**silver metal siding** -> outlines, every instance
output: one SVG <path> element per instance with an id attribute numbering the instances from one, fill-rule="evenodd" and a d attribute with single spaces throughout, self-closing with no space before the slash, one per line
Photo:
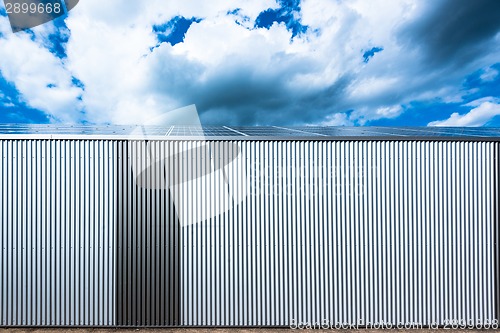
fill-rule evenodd
<path id="1" fill-rule="evenodd" d="M 0 325 L 24 326 L 29 325 L 55 326 L 60 325 L 114 325 L 114 223 L 109 223 L 114 218 L 114 175 L 115 169 L 113 156 L 118 142 L 107 141 L 1 140 L 0 145 L 1 166 L 0 215 L 2 219 L 0 242 L 2 250 L 0 292 Z"/>
<path id="2" fill-rule="evenodd" d="M 493 231 L 497 219 L 491 207 L 497 205 L 498 143 L 381 141 L 377 142 L 283 142 L 264 141 L 243 143 L 250 173 L 251 194 L 234 210 L 206 223 L 187 226 L 182 229 L 184 248 L 183 291 L 184 299 L 181 321 L 182 325 L 289 325 L 292 319 L 305 323 L 331 322 L 365 323 L 372 322 L 446 324 L 448 320 L 461 319 L 484 322 L 496 318 L 495 258 L 492 254 L 496 248 Z M 196 307 L 191 299 L 204 295 L 203 286 L 196 284 L 208 276 L 213 276 L 209 303 L 204 307 Z M 216 256 L 216 264 L 209 264 L 207 274 L 203 268 L 210 256 Z M 288 194 L 283 185 L 285 181 L 293 181 L 292 191 Z M 248 217 L 239 219 L 238 210 Z M 293 177 L 283 177 L 289 169 Z M 209 309 L 216 310 L 215 315 L 209 315 Z M 237 238 L 240 228 L 244 237 Z M 287 205 L 292 206 L 291 211 L 283 209 Z M 250 285 L 251 291 L 241 295 Z M 462 208 L 468 213 L 459 216 Z M 205 192 L 192 190 L 199 195 Z"/>
<path id="3" fill-rule="evenodd" d="M 203 175 L 204 163 L 191 149 L 204 145 L 198 141 L 14 140 L 0 140 L 0 215 L 3 221 L 0 230 L 0 301 L 0 324 L 5 325 L 117 325 L 214 326 L 286 326 L 296 323 L 397 323 L 446 324 L 446 320 L 498 320 L 499 284 L 498 264 L 499 146 L 498 142 L 434 141 L 235 141 L 243 151 L 238 157 L 224 145 L 214 145 L 214 158 L 237 157 L 240 161 L 225 168 L 225 174 L 214 173 L 188 185 L 181 194 L 149 190 L 136 186 L 130 165 L 150 163 L 150 152 L 160 159 L 178 152 L 178 160 L 169 160 L 170 177 L 177 180 L 185 172 L 190 179 Z M 200 223 L 176 227 L 176 209 L 172 197 L 183 195 L 185 204 L 179 207 L 188 220 L 233 204 L 236 198 L 245 197 L 233 209 Z M 158 168 L 143 177 L 163 178 L 162 170 Z M 128 222 L 126 233 L 117 232 L 117 223 Z M 220 187 L 220 177 L 227 177 L 227 188 Z M 116 259 L 123 252 L 125 261 Z M 172 274 L 180 274 L 177 283 Z"/>

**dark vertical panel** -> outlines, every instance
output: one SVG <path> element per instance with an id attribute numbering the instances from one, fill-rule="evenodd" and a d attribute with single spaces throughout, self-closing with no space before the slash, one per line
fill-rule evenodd
<path id="1" fill-rule="evenodd" d="M 173 326 L 179 324 L 179 297 L 180 281 L 179 276 L 180 250 L 179 225 L 168 189 L 154 188 L 145 184 L 157 184 L 161 181 L 155 178 L 171 175 L 171 173 L 161 169 L 166 163 L 153 164 L 150 169 L 145 169 L 147 154 L 169 155 L 168 142 L 132 142 L 120 141 L 118 145 L 118 155 L 115 176 L 117 205 L 116 224 L 116 291 L 116 320 L 118 326 Z M 144 170 L 143 174 L 134 174 L 131 163 L 135 163 L 139 170 Z M 136 183 L 137 176 L 141 179 L 141 184 Z"/>

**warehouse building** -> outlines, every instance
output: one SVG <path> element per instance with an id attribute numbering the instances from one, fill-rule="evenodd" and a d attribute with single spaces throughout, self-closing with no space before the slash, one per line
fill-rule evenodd
<path id="1" fill-rule="evenodd" d="M 0 125 L 0 249 L 0 326 L 217 326 L 272 327 L 323 324 L 333 328 L 340 323 L 364 326 L 383 323 L 451 326 L 454 322 L 494 326 L 499 318 L 499 155 L 500 129 L 484 128 L 214 127 L 106 126 Z"/>

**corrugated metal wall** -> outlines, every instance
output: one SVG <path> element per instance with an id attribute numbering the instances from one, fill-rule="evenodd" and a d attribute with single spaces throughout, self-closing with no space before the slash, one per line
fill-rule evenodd
<path id="1" fill-rule="evenodd" d="M 0 167 L 0 214 L 2 222 L 0 229 L 0 241 L 2 252 L 0 259 L 0 325 L 113 325 L 115 314 L 115 286 L 114 282 L 115 250 L 115 226 L 113 222 L 115 210 L 114 174 L 116 170 L 114 158 L 117 142 L 102 141 L 0 140 L 0 155 L 2 159 Z"/>
<path id="2" fill-rule="evenodd" d="M 1 231 L 0 318 L 2 325 L 170 325 L 287 326 L 297 322 L 398 323 L 446 324 L 446 320 L 460 319 L 484 322 L 498 318 L 499 275 L 498 270 L 499 146 L 498 142 L 420 141 L 238 141 L 206 144 L 198 141 L 138 141 L 4 140 L 1 144 Z M 172 188 L 150 185 L 175 184 Z M 241 152 L 235 151 L 231 145 L 239 145 Z"/>

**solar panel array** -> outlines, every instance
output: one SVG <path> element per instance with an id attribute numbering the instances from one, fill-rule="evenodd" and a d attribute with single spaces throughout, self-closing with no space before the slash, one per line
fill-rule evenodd
<path id="1" fill-rule="evenodd" d="M 272 126 L 208 126 L 204 127 L 188 126 L 141 126 L 127 125 L 123 126 L 115 125 L 69 125 L 47 124 L 0 124 L 0 135 L 16 134 L 45 135 L 88 135 L 121 136 L 136 135 L 162 137 L 236 137 L 241 139 L 245 137 L 296 137 L 300 138 L 351 137 L 383 137 L 392 138 L 405 137 L 442 138 L 451 137 L 492 138 L 500 138 L 500 128 L 479 127 L 369 127 L 300 126 L 296 127 Z"/>

